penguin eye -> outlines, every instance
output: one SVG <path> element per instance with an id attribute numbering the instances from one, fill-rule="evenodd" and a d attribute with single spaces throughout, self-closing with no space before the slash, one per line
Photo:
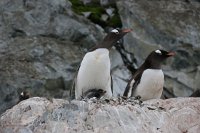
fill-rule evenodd
<path id="1" fill-rule="evenodd" d="M 110 32 L 117 34 L 119 34 L 119 31 L 116 29 L 114 29 Z"/>
<path id="2" fill-rule="evenodd" d="M 160 55 L 162 55 L 162 52 L 159 50 L 157 50 L 154 52 Z"/>

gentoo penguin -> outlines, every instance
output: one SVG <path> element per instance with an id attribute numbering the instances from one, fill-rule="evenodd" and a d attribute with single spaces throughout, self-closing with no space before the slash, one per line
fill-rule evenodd
<path id="1" fill-rule="evenodd" d="M 86 92 L 90 92 L 90 96 L 93 95 L 97 95 L 95 94 L 91 94 L 92 91 L 89 90 L 101 90 L 99 95 L 103 94 L 107 98 L 113 97 L 112 96 L 112 90 L 111 92 L 112 81 L 110 73 L 110 64 L 109 51 L 114 44 L 119 40 L 126 34 L 132 30 L 130 29 L 122 29 L 124 30 L 113 29 L 112 31 L 108 33 L 106 37 L 103 40 L 103 41 L 94 47 L 84 56 L 79 68 L 74 84 L 75 84 L 75 98 L 78 99 L 82 99 Z M 99 91 L 93 91 L 96 93 Z"/>
<path id="2" fill-rule="evenodd" d="M 167 59 L 167 58 L 175 55 L 175 53 L 173 52 L 169 52 L 162 50 L 156 50 L 152 52 L 151 52 L 144 62 L 137 70 L 132 77 L 127 86 L 125 90 L 123 95 L 124 97 L 128 97 L 132 96 L 137 97 L 139 96 L 142 99 L 139 99 L 143 101 L 151 99 L 158 99 L 161 97 L 163 89 L 164 81 L 164 75 L 162 70 L 161 67 L 162 62 Z"/>

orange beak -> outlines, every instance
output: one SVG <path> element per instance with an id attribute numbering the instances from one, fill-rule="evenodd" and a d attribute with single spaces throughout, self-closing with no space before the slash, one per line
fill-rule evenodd
<path id="1" fill-rule="evenodd" d="M 175 52 L 168 52 L 168 54 L 166 55 L 170 56 L 174 56 L 175 54 Z"/>
<path id="2" fill-rule="evenodd" d="M 132 31 L 132 29 L 123 29 L 122 32 L 127 33 Z"/>

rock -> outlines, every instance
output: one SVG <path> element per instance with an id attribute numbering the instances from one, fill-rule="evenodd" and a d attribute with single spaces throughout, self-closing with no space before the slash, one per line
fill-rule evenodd
<path id="1" fill-rule="evenodd" d="M 19 94 L 23 91 L 28 90 L 32 96 L 55 97 L 64 98 L 69 98 L 69 92 L 75 72 L 85 52 L 83 51 L 81 47 L 88 48 L 95 44 L 102 39 L 105 34 L 103 29 L 81 16 L 74 14 L 71 8 L 71 3 L 67 0 L 45 0 L 41 1 L 29 0 L 15 0 L 14 2 L 11 0 L 1 0 L 0 5 L 0 65 L 0 114 L 17 103 L 19 99 Z"/>
<path id="2" fill-rule="evenodd" d="M 71 3 L 67 0 L 45 0 L 41 1 L 29 0 L 17 0 L 14 2 L 11 0 L 2 0 L 0 3 L 0 15 L 0 64 L 0 93 L 0 114 L 17 103 L 19 101 L 20 93 L 23 91 L 29 91 L 31 96 L 38 96 L 52 98 L 52 97 L 59 98 L 69 98 L 69 93 L 75 73 L 80 62 L 87 49 L 94 45 L 105 36 L 104 30 L 99 26 L 92 23 L 84 17 L 76 15 L 71 8 Z M 126 82 L 121 79 L 127 72 L 123 65 L 120 55 L 113 49 L 110 56 L 118 55 L 116 57 L 111 59 L 112 64 L 115 68 L 112 73 L 116 73 L 114 77 L 114 83 L 116 87 L 114 90 L 114 96 L 121 95 L 123 89 L 119 88 L 125 86 Z M 121 71 L 117 68 L 119 67 Z"/>
<path id="3" fill-rule="evenodd" d="M 197 82 L 196 87 L 199 91 L 200 89 L 200 81 L 199 83 L 200 79 L 200 67 L 199 65 L 195 79 L 195 82 Z"/>
<path id="4" fill-rule="evenodd" d="M 91 12 L 82 12 L 82 13 L 87 19 L 91 14 Z"/>
<path id="5" fill-rule="evenodd" d="M 137 60 L 137 66 L 141 65 L 148 54 L 153 50 L 161 48 L 168 50 L 172 50 L 176 52 L 176 56 L 168 60 L 164 67 L 163 67 L 166 79 L 165 87 L 169 89 L 173 93 L 177 96 L 189 96 L 195 90 L 200 88 L 199 84 L 198 75 L 198 68 L 200 65 L 199 57 L 200 59 L 200 11 L 200 3 L 196 1 L 190 0 L 189 2 L 183 1 L 175 1 L 171 0 L 167 1 L 148 1 L 128 0 L 126 1 L 118 1 L 117 4 L 123 25 L 123 27 L 128 27 L 133 29 L 132 33 L 125 36 L 124 41 L 126 45 L 124 45 L 126 49 L 130 52 L 134 53 L 135 57 Z"/>
<path id="6" fill-rule="evenodd" d="M 18 102 L 18 94 L 15 87 L 11 85 L 4 83 L 6 84 L 1 83 L 0 88 L 0 95 L 1 93 L 0 100 L 0 109 L 1 113 L 7 109 L 10 108 Z"/>
<path id="7" fill-rule="evenodd" d="M 108 8 L 107 7 L 106 12 L 109 16 L 110 17 L 111 17 L 115 14 L 112 13 L 116 10 L 113 8 Z"/>
<path id="8" fill-rule="evenodd" d="M 79 1 L 83 2 L 84 5 L 88 5 L 99 4 L 102 6 L 107 6 L 113 4 L 115 4 L 115 0 L 81 0 Z"/>
<path id="9" fill-rule="evenodd" d="M 102 22 L 103 21 L 107 21 L 109 17 L 107 14 L 102 14 L 101 17 Z"/>
<path id="10" fill-rule="evenodd" d="M 127 79 L 131 78 L 130 77 L 130 73 L 125 66 L 123 66 L 121 67 L 116 69 L 116 68 L 112 70 L 113 86 L 113 96 L 115 97 L 119 96 L 123 96 L 124 90 L 126 88 L 127 84 Z"/>
<path id="11" fill-rule="evenodd" d="M 100 0 L 100 4 L 103 6 L 107 6 L 113 4 L 117 3 L 116 2 L 116 0 Z"/>
<path id="12" fill-rule="evenodd" d="M 199 132 L 200 128 L 200 98 L 179 98 L 164 100 L 153 100 L 147 101 L 141 105 L 138 104 L 133 101 L 130 102 L 126 101 L 120 101 L 120 99 L 112 99 L 109 101 L 107 101 L 111 103 L 102 102 L 98 101 L 94 103 L 94 100 L 86 102 L 84 101 L 71 101 L 71 105 L 67 100 L 57 99 L 53 99 L 53 103 L 44 98 L 35 97 L 21 102 L 1 115 L 0 120 L 0 133 L 9 133 L 16 132 L 14 133 L 41 132 L 57 132 L 61 133 L 68 132 L 96 132 L 112 133 L 121 132 L 160 132 L 164 133 L 173 132 L 186 132 L 190 133 Z"/>
<path id="13" fill-rule="evenodd" d="M 85 6 L 86 5 L 91 4 L 92 0 L 81 0 Z"/>
<path id="14" fill-rule="evenodd" d="M 110 52 L 111 66 L 111 73 L 113 81 L 113 95 L 114 97 L 121 96 L 122 96 L 125 88 L 127 84 L 127 78 L 128 80 L 131 76 L 130 72 L 127 69 L 124 65 L 124 63 L 123 63 L 121 55 L 113 48 L 113 50 L 112 48 Z"/>
<path id="15" fill-rule="evenodd" d="M 41 35 L 46 36 L 50 35 L 53 37 L 57 37 L 62 39 L 66 39 L 72 41 L 81 41 L 92 34 L 96 40 L 102 39 L 102 29 L 97 29 L 97 27 L 86 19 L 80 16 L 75 15 L 71 10 L 71 3 L 67 0 L 55 0 L 47 1 L 49 0 L 39 1 L 29 0 L 24 2 L 20 0 L 13 2 L 10 0 L 6 1 L 4 0 L 0 2 L 0 7 L 2 7 L 1 17 L 0 22 L 3 27 L 0 34 L 4 34 L 4 36 L 12 37 L 15 32 L 21 32 L 28 36 L 36 36 Z M 32 8 L 29 10 L 29 6 L 30 2 Z M 6 23 L 8 23 L 7 27 L 3 28 Z M 95 43 L 95 39 L 93 43 Z M 84 30 L 84 32 L 81 31 Z M 90 43 L 92 42 L 87 42 Z"/>

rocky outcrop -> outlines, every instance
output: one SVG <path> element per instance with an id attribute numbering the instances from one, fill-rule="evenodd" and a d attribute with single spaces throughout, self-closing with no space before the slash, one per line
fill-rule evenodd
<path id="1" fill-rule="evenodd" d="M 68 98 L 73 78 L 76 70 L 83 56 L 87 49 L 103 38 L 105 34 L 103 29 L 90 21 L 83 16 L 78 15 L 73 12 L 72 5 L 68 0 L 44 0 L 40 1 L 32 0 L 0 0 L 0 80 L 0 114 L 17 103 L 19 99 L 19 94 L 21 91 L 28 90 L 32 96 L 37 96 L 61 98 Z M 189 96 L 195 89 L 199 89 L 200 85 L 199 44 L 199 4 L 194 0 L 188 0 L 187 2 L 175 1 L 169 1 L 165 2 L 161 1 L 147 1 L 127 0 L 117 2 L 118 7 L 124 27 L 133 28 L 133 32 L 125 37 L 125 47 L 127 51 L 134 53 L 129 55 L 127 59 L 136 58 L 137 62 L 133 62 L 131 66 L 140 65 L 151 50 L 161 47 L 167 49 L 172 49 L 177 52 L 177 56 L 173 59 L 169 60 L 166 66 L 172 67 L 164 67 L 166 78 L 165 86 L 173 93 L 177 96 Z M 130 76 L 130 73 L 124 65 L 120 55 L 115 49 L 111 49 L 111 54 L 112 74 L 114 82 L 114 97 L 122 94 Z M 114 20 L 117 24 L 121 25 L 121 22 L 119 22 L 117 10 L 115 7 L 115 1 L 111 0 L 101 0 L 97 1 L 91 0 L 80 0 L 87 5 L 89 1 L 90 8 L 93 9 L 91 4 L 97 2 L 103 6 L 103 10 L 99 16 L 108 16 Z M 108 4 L 112 4 L 111 8 Z"/>
<path id="2" fill-rule="evenodd" d="M 172 132 L 177 133 L 181 133 L 185 132 L 190 133 L 195 133 L 199 132 L 200 128 L 200 98 L 182 98 L 163 100 L 155 100 L 147 101 L 142 104 L 138 104 L 138 102 L 133 100 L 124 101 L 121 99 L 113 99 L 109 101 L 107 100 L 97 101 L 93 99 L 87 102 L 83 101 L 71 101 L 71 105 L 67 100 L 55 99 L 51 102 L 44 98 L 35 97 L 21 102 L 1 115 L 0 122 L 0 133 L 44 133 L 57 132 L 62 133 L 67 132 L 71 133 L 78 132 L 88 133 L 92 132 L 115 133 L 138 132 L 143 133 L 147 132 L 166 133 Z"/>
<path id="3" fill-rule="evenodd" d="M 118 1 L 117 3 L 122 22 L 124 27 L 128 27 L 133 29 L 133 32 L 125 37 L 124 42 L 124 46 L 129 52 L 133 52 L 137 60 L 136 64 L 140 66 L 146 57 L 152 50 L 160 48 L 176 51 L 176 56 L 168 61 L 164 67 L 166 80 L 165 85 L 171 92 L 177 96 L 188 96 L 197 89 L 200 89 L 199 81 L 200 81 L 199 75 L 200 59 L 199 61 L 200 55 L 200 2 L 191 0 L 185 1 L 175 1 L 171 0 L 165 1 L 156 1 L 134 0 Z"/>
<path id="4" fill-rule="evenodd" d="M 0 69 L 0 114 L 17 103 L 19 99 L 19 92 L 26 90 L 30 92 L 31 96 L 37 96 L 61 98 L 69 98 L 69 92 L 75 73 L 82 58 L 87 49 L 94 45 L 103 38 L 105 34 L 103 29 L 99 26 L 92 23 L 87 19 L 74 13 L 71 8 L 71 3 L 67 0 L 44 0 L 40 1 L 30 0 L 1 0 L 0 3 Z M 111 57 L 113 61 L 112 66 L 115 80 L 114 84 L 116 88 L 115 95 L 122 91 L 121 88 L 125 88 L 126 82 L 119 78 L 124 77 L 124 73 L 128 76 L 128 71 L 119 71 L 118 67 L 123 65 L 120 55 L 114 50 L 112 50 Z M 126 70 L 123 66 L 122 70 Z"/>
<path id="5" fill-rule="evenodd" d="M 90 47 L 103 38 L 105 32 L 101 28 L 83 17 L 78 16 L 71 11 L 71 3 L 66 0 L 44 0 L 40 1 L 30 0 L 1 0 L 0 3 L 0 68 L 0 114 L 5 110 L 18 102 L 19 93 L 23 90 L 29 90 L 32 96 L 63 97 L 68 97 L 70 87 L 76 70 L 82 57 L 85 53 L 82 47 L 86 48 Z"/>

